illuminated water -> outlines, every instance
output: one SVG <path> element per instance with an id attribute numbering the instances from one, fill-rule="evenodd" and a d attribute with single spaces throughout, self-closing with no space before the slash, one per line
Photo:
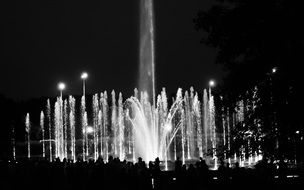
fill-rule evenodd
<path id="1" fill-rule="evenodd" d="M 231 150 L 231 129 L 235 127 L 237 123 L 244 120 L 244 104 L 240 101 L 238 106 L 240 110 L 233 110 L 221 115 L 222 126 L 216 125 L 216 106 L 210 89 L 197 92 L 192 88 L 188 91 L 177 90 L 176 96 L 168 101 L 167 95 L 164 87 L 158 96 L 155 91 L 155 81 L 154 20 L 152 0 L 141 0 L 140 25 L 139 64 L 139 90 L 134 89 L 134 96 L 127 98 L 121 93 L 111 92 L 110 97 L 106 91 L 91 97 L 83 95 L 78 105 L 75 98 L 70 96 L 65 100 L 61 95 L 52 106 L 48 99 L 46 106 L 46 113 L 41 112 L 40 123 L 42 134 L 42 157 L 48 156 L 50 160 L 67 158 L 74 160 L 78 158 L 85 160 L 102 157 L 106 160 L 110 155 L 135 162 L 138 157 L 142 157 L 146 161 L 152 161 L 158 157 L 164 162 L 167 170 L 169 160 L 175 160 L 178 156 L 184 164 L 188 161 L 194 160 L 200 157 L 208 159 L 216 170 L 218 163 L 218 157 L 221 153 L 219 147 L 225 147 L 224 158 L 231 162 L 231 158 L 225 153 Z M 26 122 L 28 157 L 30 158 L 31 154 L 30 149 L 30 117 L 27 113 Z M 250 164 L 260 159 L 260 152 L 255 152 L 249 159 Z M 240 164 L 244 166 L 244 150 L 232 160 L 239 160 Z M 48 136 L 46 140 L 45 130 Z"/>
<path id="2" fill-rule="evenodd" d="M 110 155 L 131 161 L 136 161 L 138 157 L 142 157 L 144 161 L 152 161 L 157 157 L 167 165 L 167 161 L 172 161 L 179 157 L 184 164 L 192 160 L 196 160 L 201 157 L 207 160 L 216 170 L 219 160 L 218 155 L 223 154 L 221 147 L 226 146 L 223 155 L 227 162 L 238 161 L 241 166 L 254 163 L 261 159 L 261 152 L 252 152 L 245 160 L 245 145 L 241 146 L 239 152 L 232 157 L 226 154 L 231 150 L 231 129 L 245 118 L 241 101 L 237 112 L 230 112 L 219 117 L 215 114 L 214 98 L 209 90 L 204 90 L 201 96 L 192 88 L 188 91 L 178 90 L 172 101 L 168 101 L 165 89 L 156 97 L 156 107 L 152 106 L 145 91 L 140 93 L 135 88 L 133 97 L 124 99 L 122 93 L 117 94 L 113 90 L 111 94 L 111 98 L 109 101 L 106 91 L 92 96 L 82 97 L 78 104 L 74 97 L 70 96 L 66 99 L 58 98 L 53 104 L 48 100 L 46 104 L 46 111 L 40 113 L 41 143 L 41 156 L 53 159 L 58 157 L 61 159 L 66 158 L 74 160 L 78 158 L 85 160 L 102 157 L 106 160 Z M 27 138 L 28 159 L 31 157 L 31 141 L 30 137 L 31 131 L 30 115 L 27 113 L 25 122 Z M 221 119 L 220 125 L 216 125 L 216 117 Z M 87 102 L 89 106 L 84 110 Z"/>
<path id="3" fill-rule="evenodd" d="M 29 159 L 31 155 L 30 150 L 30 117 L 29 113 L 27 113 L 25 123 L 25 127 L 27 138 L 27 147 L 28 157 Z"/>

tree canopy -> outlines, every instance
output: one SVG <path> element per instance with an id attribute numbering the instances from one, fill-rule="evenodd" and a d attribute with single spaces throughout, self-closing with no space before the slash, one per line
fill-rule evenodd
<path id="1" fill-rule="evenodd" d="M 238 92 L 251 86 L 255 85 L 257 81 L 264 80 L 267 73 L 269 73 L 273 67 L 277 67 L 279 71 L 289 82 L 294 87 L 299 87 L 299 82 L 302 77 L 300 66 L 303 62 L 303 49 L 304 40 L 303 35 L 302 18 L 304 18 L 304 13 L 298 1 L 276 0 L 269 0 L 265 1 L 259 0 L 217 0 L 217 4 L 206 12 L 200 10 L 194 21 L 196 29 L 207 32 L 202 39 L 201 42 L 218 49 L 218 53 L 216 62 L 223 65 L 230 72 L 224 82 L 227 88 L 234 88 Z"/>
<path id="2" fill-rule="evenodd" d="M 209 46 L 217 49 L 218 53 L 216 59 L 216 63 L 223 65 L 228 72 L 219 91 L 228 105 L 237 107 L 237 103 L 239 100 L 247 102 L 247 106 L 253 103 L 254 94 L 260 95 L 256 102 L 256 107 L 253 112 L 247 109 L 247 117 L 244 123 L 238 128 L 236 128 L 236 132 L 240 133 L 242 140 L 246 139 L 244 133 L 258 129 L 256 121 L 261 121 L 262 133 L 264 134 L 263 141 L 266 147 L 272 149 L 266 151 L 273 155 L 276 150 L 275 139 L 279 138 L 280 144 L 280 153 L 289 154 L 291 149 L 290 139 L 294 138 L 295 131 L 303 131 L 304 125 L 302 118 L 303 97 L 304 97 L 302 86 L 303 76 L 301 68 L 301 64 L 303 64 L 304 36 L 303 23 L 304 13 L 299 1 L 277 0 L 217 0 L 215 5 L 210 9 L 206 11 L 199 11 L 194 21 L 196 29 L 202 32 L 203 36 L 201 42 Z"/>

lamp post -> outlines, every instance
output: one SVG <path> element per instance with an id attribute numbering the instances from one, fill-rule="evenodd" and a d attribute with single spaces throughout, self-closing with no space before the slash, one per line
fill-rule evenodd
<path id="1" fill-rule="evenodd" d="M 280 150 L 279 152 L 280 146 L 280 135 L 277 120 L 277 115 L 276 102 L 276 98 L 275 89 L 276 87 L 274 83 L 275 75 L 276 75 L 278 71 L 278 67 L 273 67 L 271 70 L 271 72 L 267 73 L 269 77 L 269 89 L 270 101 L 271 119 L 270 123 L 271 125 L 272 131 L 274 135 L 274 140 L 275 144 L 274 145 L 274 149 L 276 156 L 280 156 Z"/>
<path id="2" fill-rule="evenodd" d="M 66 87 L 64 83 L 62 82 L 61 81 L 58 85 L 58 88 L 60 92 L 60 97 L 62 100 L 63 91 L 65 88 Z"/>
<path id="3" fill-rule="evenodd" d="M 60 125 L 59 125 L 60 127 L 61 128 L 57 129 L 60 135 L 61 133 L 62 135 L 61 134 L 60 137 L 59 142 L 55 142 L 58 143 L 59 143 L 59 145 L 57 149 L 57 151 L 59 147 L 60 148 L 58 152 L 56 152 L 60 155 L 56 155 L 62 158 L 64 153 L 63 146 L 64 141 L 63 138 L 63 100 L 62 101 L 63 95 L 63 91 L 65 88 L 66 87 L 64 83 L 62 82 L 61 82 L 58 84 L 58 88 L 60 92 L 60 101 L 59 99 L 60 103 Z"/>
<path id="4" fill-rule="evenodd" d="M 211 88 L 215 86 L 215 82 L 214 80 L 210 80 L 209 83 L 209 123 L 211 134 L 212 149 L 214 162 L 214 169 L 217 169 L 217 161 L 216 144 L 216 132 L 215 119 L 214 100 L 211 92 Z"/>
<path id="5" fill-rule="evenodd" d="M 209 88 L 211 88 L 215 86 L 215 81 L 214 80 L 210 80 L 209 83 Z"/>
<path id="6" fill-rule="evenodd" d="M 296 131 L 295 132 L 294 137 L 294 141 L 295 151 L 294 149 L 295 155 L 294 154 L 295 160 L 295 165 L 297 165 L 297 157 L 298 153 L 297 155 L 298 148 L 298 144 L 297 146 L 299 135 L 300 137 L 300 131 L 298 130 Z"/>
<path id="7" fill-rule="evenodd" d="M 86 79 L 88 78 L 88 74 L 85 72 L 84 71 L 81 75 L 81 77 L 83 84 L 83 96 L 81 102 L 81 106 L 82 124 L 82 130 L 84 131 L 82 145 L 83 143 L 83 158 L 85 161 L 88 155 L 88 148 L 87 125 L 86 107 L 85 98 L 86 91 L 85 86 Z"/>
<path id="8" fill-rule="evenodd" d="M 81 79 L 83 80 L 83 96 L 85 96 L 85 82 L 88 77 L 88 74 L 85 72 L 84 71 L 81 75 Z"/>

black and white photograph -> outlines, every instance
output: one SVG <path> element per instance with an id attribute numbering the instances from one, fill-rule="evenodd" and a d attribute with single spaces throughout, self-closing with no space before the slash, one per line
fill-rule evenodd
<path id="1" fill-rule="evenodd" d="M 33 190 L 176 190 L 180 189 L 219 190 L 303 189 L 304 183 L 304 76 L 302 67 L 304 63 L 304 13 L 301 1 L 275 0 L 93 0 L 86 1 L 73 0 L 10 0 L 2 2 L 2 47 L 0 85 L 0 190 L 28 189 Z"/>

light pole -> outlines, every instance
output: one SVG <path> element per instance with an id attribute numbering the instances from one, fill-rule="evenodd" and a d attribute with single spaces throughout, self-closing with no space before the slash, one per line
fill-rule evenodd
<path id="1" fill-rule="evenodd" d="M 212 149 L 214 162 L 214 168 L 217 169 L 217 161 L 218 161 L 216 153 L 216 133 L 215 118 L 214 101 L 214 99 L 211 92 L 211 88 L 215 86 L 215 82 L 214 80 L 210 80 L 209 83 L 209 123 L 211 134 Z"/>
<path id="2" fill-rule="evenodd" d="M 81 79 L 83 80 L 83 95 L 85 98 L 85 82 L 88 77 L 88 74 L 85 72 L 84 71 L 81 75 Z"/>
<path id="3" fill-rule="evenodd" d="M 210 88 L 214 87 L 216 83 L 215 82 L 214 80 L 210 80 L 209 83 L 209 88 Z"/>
<path id="4" fill-rule="evenodd" d="M 270 73 L 266 73 L 269 75 L 269 87 L 270 101 L 271 119 L 270 124 L 271 122 L 272 132 L 274 133 L 275 139 L 275 143 L 274 147 L 276 154 L 279 154 L 280 144 L 280 137 L 278 125 L 277 120 L 277 116 L 276 101 L 277 97 L 276 96 L 275 90 L 276 86 L 274 83 L 275 75 L 277 75 L 278 69 L 278 67 L 273 67 Z"/>
<path id="5" fill-rule="evenodd" d="M 88 77 L 88 74 L 85 72 L 84 71 L 81 75 L 81 78 L 83 82 L 83 96 L 81 102 L 81 106 L 82 124 L 82 130 L 84 131 L 82 145 L 83 143 L 83 158 L 85 161 L 88 155 L 88 148 L 87 125 L 86 111 L 85 94 L 86 94 L 85 89 L 85 82 Z"/>
<path id="6" fill-rule="evenodd" d="M 295 160 L 295 165 L 297 165 L 297 154 L 298 148 L 297 150 L 298 145 L 297 147 L 298 139 L 299 134 L 300 136 L 300 131 L 298 130 L 296 131 L 295 132 L 294 137 L 295 151 L 295 156 L 294 154 Z"/>
<path id="7" fill-rule="evenodd" d="M 212 95 L 211 90 L 216 84 L 216 83 L 212 78 L 209 82 L 209 99 Z"/>
<path id="8" fill-rule="evenodd" d="M 59 133 L 60 135 L 61 133 L 59 141 L 60 148 L 58 152 L 59 153 L 59 157 L 63 157 L 64 150 L 63 149 L 63 142 L 64 144 L 63 135 L 63 103 L 62 99 L 63 95 L 63 91 L 65 88 L 66 87 L 64 83 L 62 82 L 61 81 L 58 85 L 58 88 L 60 92 L 60 129 L 57 129 Z"/>
<path id="9" fill-rule="evenodd" d="M 65 85 L 63 82 L 61 82 L 58 84 L 58 88 L 60 92 L 60 98 L 62 99 L 63 90 L 64 90 L 66 86 Z"/>

